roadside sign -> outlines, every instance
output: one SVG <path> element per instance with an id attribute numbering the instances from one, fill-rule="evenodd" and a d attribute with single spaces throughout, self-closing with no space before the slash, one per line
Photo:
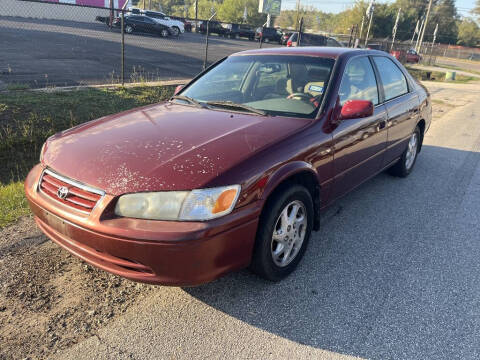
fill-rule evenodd
<path id="1" fill-rule="evenodd" d="M 281 4 L 281 0 L 259 0 L 259 13 L 263 13 L 268 14 L 275 16 L 281 15 L 280 14 Z"/>

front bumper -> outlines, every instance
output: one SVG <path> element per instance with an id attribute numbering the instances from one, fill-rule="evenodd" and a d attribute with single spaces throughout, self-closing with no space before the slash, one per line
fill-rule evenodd
<path id="1" fill-rule="evenodd" d="M 243 207 L 224 217 L 209 222 L 187 222 L 157 221 L 121 218 L 105 215 L 111 206 L 114 196 L 105 195 L 89 215 L 80 213 L 51 199 L 38 191 L 38 184 L 43 168 L 38 164 L 30 172 L 25 182 L 25 192 L 36 221 L 40 229 L 53 241 L 90 264 L 109 272 L 136 281 L 155 284 L 183 286 L 198 285 L 215 279 L 228 272 L 245 267 L 250 263 L 261 206 L 259 202 Z"/>

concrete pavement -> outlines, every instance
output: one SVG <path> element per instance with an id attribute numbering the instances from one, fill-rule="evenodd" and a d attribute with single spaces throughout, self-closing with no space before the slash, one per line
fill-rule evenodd
<path id="1" fill-rule="evenodd" d="M 480 355 L 480 235 L 480 91 L 478 84 L 461 91 L 467 105 L 457 107 L 433 122 L 412 175 L 404 180 L 381 174 L 339 201 L 323 215 L 321 230 L 314 234 L 302 263 L 290 277 L 279 283 L 268 283 L 245 271 L 232 274 L 215 282 L 196 288 L 176 288 L 158 287 L 150 297 L 92 337 L 58 355 L 58 359 L 304 359 L 344 359 L 354 357 L 381 359 L 478 359 Z M 459 93 L 460 89 L 433 84 L 431 91 L 445 99 Z"/>

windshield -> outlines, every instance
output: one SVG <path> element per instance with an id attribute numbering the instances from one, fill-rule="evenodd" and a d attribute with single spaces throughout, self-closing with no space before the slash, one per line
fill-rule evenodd
<path id="1" fill-rule="evenodd" d="M 246 111 L 254 109 L 269 115 L 278 115 L 302 117 L 313 117 L 322 100 L 334 62 L 334 60 L 325 58 L 304 56 L 278 55 L 252 55 L 248 56 L 231 56 L 206 73 L 180 93 L 183 96 L 212 107 L 228 104 L 237 104 L 237 111 Z M 176 101 L 187 102 L 180 97 Z M 229 106 L 229 110 L 235 110 L 235 106 Z"/>

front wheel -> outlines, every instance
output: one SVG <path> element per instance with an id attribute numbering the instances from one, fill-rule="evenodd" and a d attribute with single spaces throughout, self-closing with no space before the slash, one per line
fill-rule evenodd
<path id="1" fill-rule="evenodd" d="M 179 36 L 180 32 L 180 29 L 177 27 L 175 26 L 171 28 L 172 34 L 174 36 Z"/>
<path id="2" fill-rule="evenodd" d="M 407 147 L 398 162 L 391 167 L 388 171 L 391 175 L 402 177 L 407 177 L 411 173 L 416 162 L 417 156 L 420 149 L 421 143 L 421 133 L 418 125 L 415 130 L 410 137 L 408 142 Z"/>
<path id="3" fill-rule="evenodd" d="M 128 25 L 125 27 L 125 32 L 129 34 L 133 33 L 134 30 L 132 26 Z"/>
<path id="4" fill-rule="evenodd" d="M 309 191 L 304 186 L 294 185 L 279 193 L 271 200 L 262 213 L 257 234 L 251 266 L 252 271 L 264 278 L 273 281 L 278 281 L 289 275 L 297 266 L 304 254 L 311 234 L 314 214 L 312 198 Z"/>

